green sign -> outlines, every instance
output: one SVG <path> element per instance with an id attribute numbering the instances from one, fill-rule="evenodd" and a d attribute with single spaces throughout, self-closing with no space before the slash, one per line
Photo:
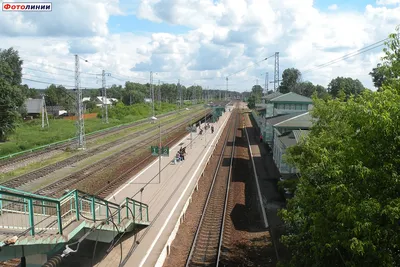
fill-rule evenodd
<path id="1" fill-rule="evenodd" d="M 153 156 L 158 156 L 159 154 L 159 147 L 157 146 L 151 146 L 151 152 Z"/>
<path id="2" fill-rule="evenodd" d="M 169 147 L 162 147 L 161 151 L 161 155 L 164 156 L 168 157 L 169 155 Z"/>

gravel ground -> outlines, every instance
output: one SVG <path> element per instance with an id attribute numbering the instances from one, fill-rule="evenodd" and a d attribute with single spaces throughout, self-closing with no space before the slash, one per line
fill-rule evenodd
<path id="1" fill-rule="evenodd" d="M 205 168 L 204 175 L 199 181 L 199 190 L 194 192 L 192 196 L 192 201 L 187 210 L 185 216 L 185 221 L 181 224 L 178 232 L 171 246 L 170 253 L 163 266 L 166 267 L 174 267 L 185 266 L 185 265 L 194 237 L 205 203 L 211 184 L 216 167 L 217 167 L 218 159 L 222 151 L 224 139 L 229 129 L 226 127 L 214 151 L 213 156 L 214 160 L 210 160 L 209 165 Z"/>
<path id="2" fill-rule="evenodd" d="M 250 196 L 255 195 L 253 177 L 248 174 L 252 173 L 246 141 L 242 137 L 242 131 L 238 129 L 237 133 L 235 159 L 233 167 L 229 201 L 225 226 L 223 249 L 223 254 L 221 258 L 221 263 L 226 266 L 275 266 L 275 261 L 274 250 L 270 241 L 270 237 L 269 232 L 261 228 L 260 218 L 255 198 Z M 199 181 L 199 191 L 195 192 L 192 197 L 192 202 L 186 211 L 185 220 L 181 225 L 178 233 L 171 247 L 171 252 L 164 263 L 163 267 L 177 267 L 184 266 L 192 243 L 205 201 L 217 163 L 215 159 L 206 169 L 204 177 Z M 214 153 L 214 158 L 218 157 L 222 148 L 223 139 L 222 137 Z"/>
<path id="3" fill-rule="evenodd" d="M 248 149 L 246 138 L 241 130 L 239 129 L 236 140 L 236 149 L 234 165 L 232 173 L 232 181 L 230 191 L 229 204 L 227 212 L 226 224 L 224 236 L 223 251 L 221 259 L 221 266 L 275 266 L 276 259 L 269 232 L 262 228 L 258 207 L 257 199 L 254 197 L 257 193 L 254 184 L 254 176 L 250 175 L 253 172 Z"/>
<path id="4" fill-rule="evenodd" d="M 60 154 L 64 152 L 63 150 L 53 150 L 46 153 L 33 157 L 27 159 L 17 163 L 10 163 L 10 165 L 7 165 L 0 167 L 0 174 L 10 172 L 20 168 L 22 168 L 31 164 L 49 159 Z"/>

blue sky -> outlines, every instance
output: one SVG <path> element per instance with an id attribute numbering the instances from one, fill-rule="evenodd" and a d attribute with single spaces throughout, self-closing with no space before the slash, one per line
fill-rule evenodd
<path id="1" fill-rule="evenodd" d="M 318 8 L 320 10 L 324 11 L 328 10 L 328 7 L 334 4 L 338 5 L 338 10 L 356 11 L 363 12 L 365 8 L 368 4 L 375 5 L 376 5 L 376 1 L 374 0 L 344 0 L 314 0 L 314 7 Z"/>
<path id="2" fill-rule="evenodd" d="M 179 34 L 186 33 L 190 28 L 183 26 L 172 25 L 165 23 L 159 23 L 148 21 L 150 20 L 139 19 L 134 15 L 129 15 L 127 16 L 110 16 L 108 23 L 109 29 L 112 33 L 130 32 L 137 33 L 149 33 L 164 32 L 168 33 Z"/>
<path id="3" fill-rule="evenodd" d="M 111 33 L 134 32 L 132 33 L 141 34 L 161 32 L 177 34 L 182 34 L 187 32 L 191 29 L 189 27 L 173 25 L 166 23 L 158 23 L 143 19 L 140 19 L 133 15 L 137 6 L 136 5 L 127 7 L 124 11 L 126 11 L 132 15 L 124 16 L 110 16 L 108 23 L 109 29 Z M 334 12 L 328 9 L 328 7 L 334 4 L 338 5 L 338 10 L 343 11 L 353 11 L 364 12 L 366 5 L 370 4 L 372 5 L 376 5 L 376 0 L 358 0 L 354 1 L 338 0 L 314 0 L 314 7 L 320 10 L 330 12 Z M 123 9 L 125 5 L 121 5 Z M 213 2 L 217 2 L 216 0 Z"/>

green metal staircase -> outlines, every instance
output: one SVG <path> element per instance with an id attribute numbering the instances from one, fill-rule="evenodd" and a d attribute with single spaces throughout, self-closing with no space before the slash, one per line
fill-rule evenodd
<path id="1" fill-rule="evenodd" d="M 118 233 L 135 231 L 149 226 L 148 205 L 127 197 L 123 203 L 117 204 L 95 196 L 76 190 L 69 192 L 59 199 L 42 196 L 18 190 L 0 186 L 0 260 L 39 254 L 47 254 L 60 248 L 70 241 L 82 236 L 90 230 L 91 232 L 87 239 L 110 243 Z"/>

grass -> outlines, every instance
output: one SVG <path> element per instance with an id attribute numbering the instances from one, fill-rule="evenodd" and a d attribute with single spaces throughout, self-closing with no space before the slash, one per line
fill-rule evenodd
<path id="1" fill-rule="evenodd" d="M 49 159 L 38 162 L 35 162 L 26 166 L 16 169 L 12 171 L 0 174 L 0 183 L 5 182 L 15 177 L 28 173 L 32 171 L 68 158 L 78 152 L 74 151 L 72 152 L 65 152 L 55 156 Z M 101 138 L 96 139 L 89 145 L 88 143 L 88 148 L 107 143 L 120 139 L 130 134 L 153 127 L 155 124 L 146 124 L 135 127 L 129 129 L 125 129 L 117 133 L 109 134 L 111 135 Z M 163 124 L 163 129 L 173 126 L 174 124 L 181 123 L 188 119 L 185 115 L 189 113 L 193 113 L 194 117 L 202 114 L 195 109 L 188 111 L 183 111 L 179 114 L 174 116 L 174 119 L 167 124 Z M 90 164 L 97 160 L 115 153 L 115 149 L 111 149 L 105 153 L 101 153 L 95 156 L 92 156 L 90 162 L 81 166 L 81 167 L 85 167 Z M 158 129 L 155 129 L 146 134 L 153 135 L 159 131 Z M 160 119 L 162 123 L 171 120 L 171 117 L 167 117 L 167 118 Z M 168 136 L 163 135 L 163 139 L 167 138 Z"/>
<path id="2" fill-rule="evenodd" d="M 30 172 L 33 170 L 38 169 L 43 167 L 57 162 L 65 159 L 68 158 L 74 154 L 76 153 L 74 152 L 64 152 L 49 159 L 37 162 L 35 162 L 26 166 L 19 168 L 9 172 L 3 173 L 0 174 L 0 183 L 6 182 L 7 181 L 17 176 L 19 176 Z"/>
<path id="3" fill-rule="evenodd" d="M 42 129 L 41 126 L 41 119 L 25 122 L 21 122 L 16 129 L 15 133 L 10 136 L 8 141 L 4 143 L 0 143 L 0 156 L 3 156 L 34 148 L 40 146 L 68 139 L 74 137 L 76 134 L 76 130 L 75 121 L 60 119 L 49 120 L 50 127 Z M 131 123 L 150 116 L 150 106 L 141 104 L 131 106 L 128 108 L 114 107 L 110 109 L 110 115 L 113 115 L 113 109 L 124 110 L 114 116 L 109 118 L 109 124 L 103 124 L 100 118 L 86 119 L 85 121 L 85 130 L 86 134 L 96 131 L 127 123 Z M 176 105 L 163 103 L 161 110 L 157 110 L 159 105 L 155 105 L 155 108 L 158 114 L 170 112 L 176 109 Z M 123 113 L 124 117 L 117 116 Z"/>

